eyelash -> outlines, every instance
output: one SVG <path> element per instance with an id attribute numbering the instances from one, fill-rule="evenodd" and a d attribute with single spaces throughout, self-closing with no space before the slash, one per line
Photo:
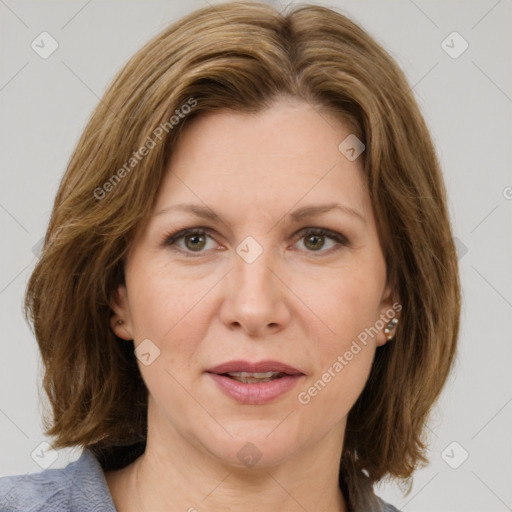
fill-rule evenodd
<path id="1" fill-rule="evenodd" d="M 335 241 L 341 246 L 350 247 L 350 242 L 345 236 L 337 232 L 322 228 L 305 228 L 296 233 L 300 235 L 299 240 L 313 235 L 320 236 L 324 236 Z M 177 241 L 188 236 L 197 235 L 206 235 L 212 238 L 210 229 L 199 227 L 197 228 L 190 228 L 181 230 L 173 234 L 167 234 L 164 236 L 162 241 L 165 246 L 175 246 Z M 195 252 L 185 249 L 172 247 L 172 249 L 180 252 L 184 252 L 191 257 L 198 257 L 204 254 L 207 251 L 201 251 Z M 305 251 L 313 254 L 317 251 L 320 255 L 331 254 L 333 250 L 337 250 L 341 247 L 334 247 L 328 250 L 310 251 L 311 250 Z"/>

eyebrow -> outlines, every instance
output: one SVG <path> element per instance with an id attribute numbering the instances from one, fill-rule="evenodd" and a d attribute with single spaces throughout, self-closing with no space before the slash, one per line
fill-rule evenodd
<path id="1" fill-rule="evenodd" d="M 335 209 L 337 209 L 347 214 L 357 217 L 365 224 L 367 219 L 358 211 L 348 206 L 338 203 L 328 203 L 330 204 L 320 205 L 306 206 L 298 209 L 289 214 L 290 219 L 295 222 L 311 217 L 317 216 Z M 154 216 L 159 216 L 172 211 L 182 211 L 194 214 L 199 217 L 213 221 L 222 221 L 221 217 L 208 207 L 190 203 L 191 204 L 179 204 L 167 207 L 155 213 Z"/>

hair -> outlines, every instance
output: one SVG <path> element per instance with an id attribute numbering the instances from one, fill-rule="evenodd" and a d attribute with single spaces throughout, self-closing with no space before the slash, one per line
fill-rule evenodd
<path id="1" fill-rule="evenodd" d="M 450 226 L 445 186 L 431 137 L 407 80 L 395 61 L 364 29 L 340 13 L 324 7 L 302 4 L 282 13 L 264 3 L 232 2 L 199 9 L 166 28 L 135 54 L 113 80 L 92 115 L 70 159 L 56 195 L 41 255 L 28 283 L 24 303 L 26 319 L 32 323 L 44 366 L 43 385 L 53 413 L 44 417 L 45 434 L 54 437 L 54 448 L 80 446 L 91 450 L 104 470 L 122 469 L 144 451 L 147 432 L 147 390 L 138 369 L 132 343 L 123 342 L 110 328 L 112 294 L 124 280 L 124 259 L 137 231 L 147 224 L 170 157 L 184 127 L 197 116 L 224 109 L 246 113 L 259 113 L 283 97 L 304 101 L 344 122 L 366 146 L 360 158 L 386 261 L 387 276 L 402 304 L 401 317 L 394 340 L 377 349 L 367 384 L 348 415 L 338 482 L 352 506 L 364 500 L 365 488 L 386 477 L 410 482 L 414 468 L 426 464 L 425 423 L 452 369 L 456 350 L 461 299 L 457 257 Z"/>

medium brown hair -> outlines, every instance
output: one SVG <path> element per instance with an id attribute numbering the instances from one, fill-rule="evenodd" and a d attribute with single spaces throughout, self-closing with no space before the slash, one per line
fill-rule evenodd
<path id="1" fill-rule="evenodd" d="M 258 113 L 283 96 L 299 99 L 346 122 L 367 148 L 360 157 L 386 260 L 388 277 L 403 305 L 395 338 L 377 350 L 367 385 L 348 415 L 339 481 L 352 505 L 364 495 L 363 488 L 386 477 L 409 481 L 415 467 L 426 464 L 425 422 L 449 375 L 455 355 L 461 302 L 457 257 L 450 226 L 444 181 L 429 132 L 403 72 L 385 50 L 357 24 L 338 12 L 321 6 L 301 5 L 281 13 L 265 3 L 224 3 L 198 10 L 164 30 L 133 56 L 113 81 L 91 117 L 70 160 L 56 196 L 41 256 L 29 280 L 25 300 L 25 314 L 33 326 L 45 369 L 43 382 L 54 416 L 44 418 L 45 435 L 55 436 L 54 447 L 83 446 L 91 449 L 105 470 L 122 468 L 143 452 L 147 429 L 147 391 L 137 366 L 133 345 L 116 337 L 109 326 L 112 293 L 124 281 L 123 264 L 137 229 L 143 228 L 153 207 L 170 156 L 185 125 L 202 113 L 223 109 Z M 156 144 L 139 159 L 142 146 L 151 147 L 150 140 Z"/>

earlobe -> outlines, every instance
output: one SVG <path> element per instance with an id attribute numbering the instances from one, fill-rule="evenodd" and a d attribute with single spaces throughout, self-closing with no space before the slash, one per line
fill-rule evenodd
<path id="1" fill-rule="evenodd" d="M 395 317 L 391 319 L 384 329 L 384 333 L 386 337 L 386 341 L 389 341 L 394 338 L 394 337 L 396 333 L 396 328 L 399 321 L 399 319 Z"/>
<path id="2" fill-rule="evenodd" d="M 382 327 L 377 337 L 377 346 L 381 346 L 394 339 L 396 335 L 397 327 L 399 323 L 399 312 L 403 308 L 397 298 L 394 288 L 390 285 L 388 285 L 385 290 L 381 304 L 380 321 Z"/>
<path id="3" fill-rule="evenodd" d="M 389 342 L 394 340 L 397 331 L 397 327 L 399 323 L 399 319 L 396 315 L 394 318 L 388 319 L 390 317 L 382 316 L 382 321 L 383 326 L 377 337 L 377 346 L 382 346 Z"/>
<path id="4" fill-rule="evenodd" d="M 132 340 L 133 338 L 130 327 L 121 319 L 118 318 L 117 315 L 113 315 L 110 320 L 110 326 L 112 330 L 116 336 L 125 340 Z"/>
<path id="5" fill-rule="evenodd" d="M 126 340 L 132 340 L 133 338 L 131 330 L 131 325 L 128 302 L 126 287 L 124 285 L 120 285 L 112 294 L 111 299 L 111 308 L 114 312 L 110 319 L 110 326 L 115 335 Z"/>

